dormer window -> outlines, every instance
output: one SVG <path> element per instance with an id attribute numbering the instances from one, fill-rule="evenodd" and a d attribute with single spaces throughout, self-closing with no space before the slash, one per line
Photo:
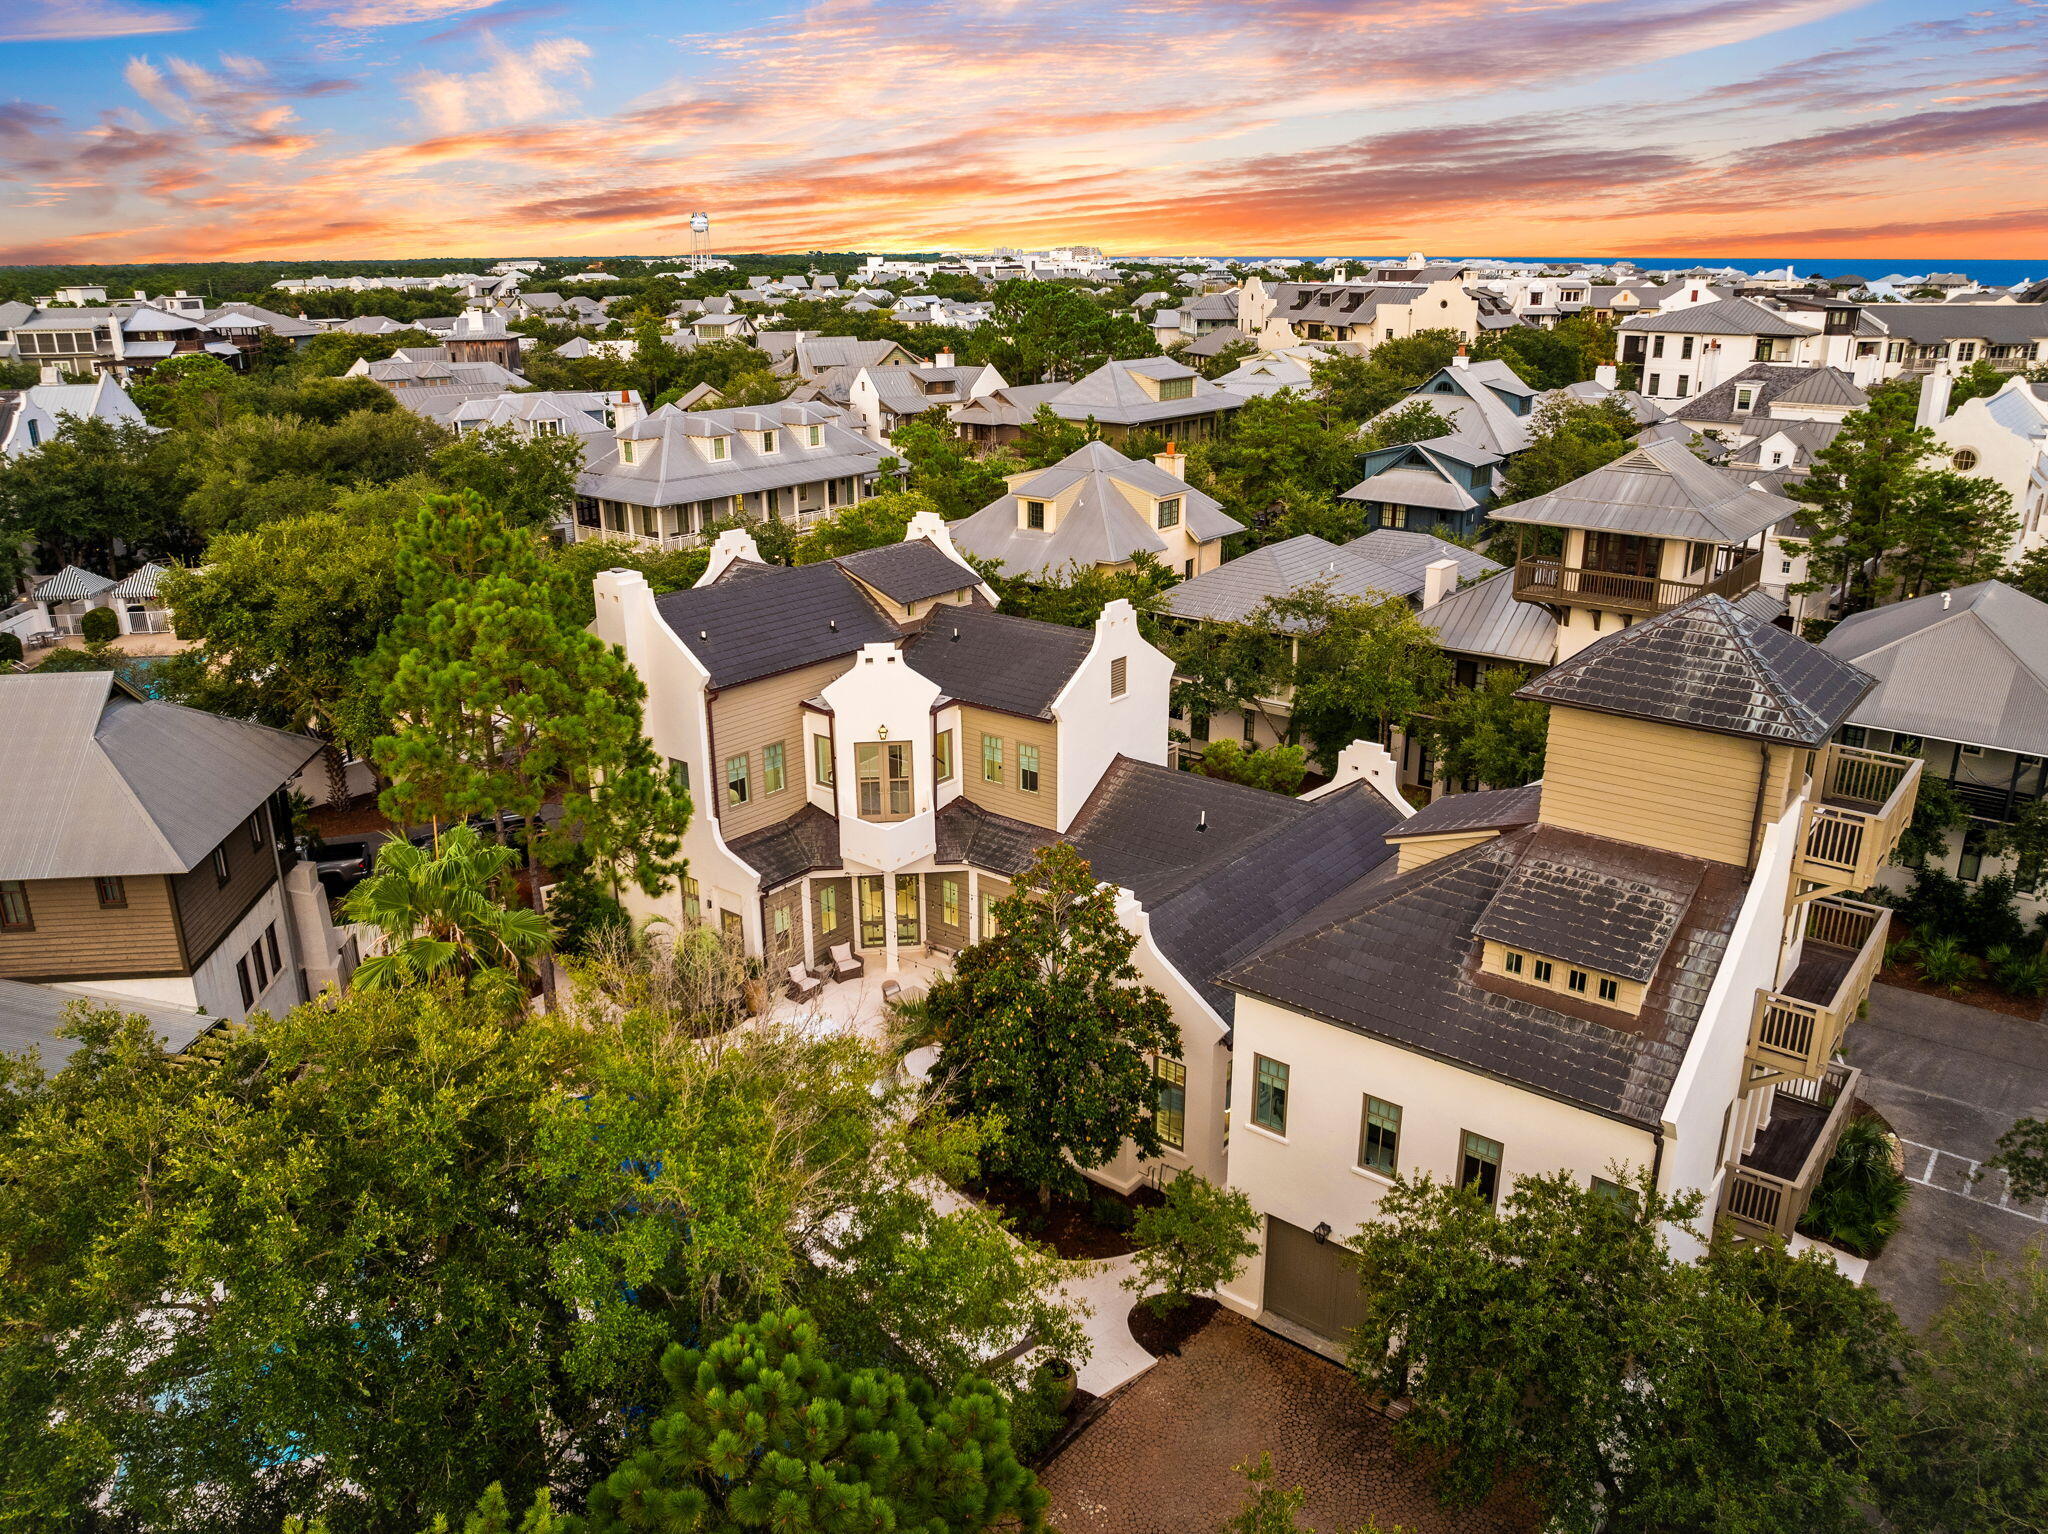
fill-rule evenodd
<path id="1" fill-rule="evenodd" d="M 1756 391 L 1753 387 L 1745 386 L 1737 388 L 1735 396 L 1735 409 L 1740 412 L 1750 411 L 1754 406 Z"/>
<path id="2" fill-rule="evenodd" d="M 1026 500 L 1023 502 L 1024 524 L 1029 530 L 1044 530 L 1046 523 L 1046 505 L 1043 501 Z"/>
<path id="3" fill-rule="evenodd" d="M 714 461 L 726 461 L 729 456 L 729 443 L 725 437 L 714 437 L 709 439 L 709 456 Z"/>
<path id="4" fill-rule="evenodd" d="M 1161 529 L 1173 528 L 1181 522 L 1182 500 L 1179 496 L 1159 501 L 1157 507 L 1157 526 Z"/>
<path id="5" fill-rule="evenodd" d="M 620 442 L 620 458 L 622 463 L 632 465 L 637 463 L 637 442 L 631 439 L 625 439 Z"/>
<path id="6" fill-rule="evenodd" d="M 815 448 L 822 444 L 822 427 L 818 425 L 811 425 L 806 428 L 806 446 Z"/>
<path id="7" fill-rule="evenodd" d="M 561 431 L 561 425 L 558 421 L 548 420 L 541 420 L 533 422 L 533 434 L 541 436 L 559 435 Z"/>
<path id="8" fill-rule="evenodd" d="M 1194 395 L 1194 381 L 1192 377 L 1179 377 L 1159 379 L 1159 393 L 1158 398 L 1162 401 L 1173 401 L 1189 399 Z"/>
<path id="9" fill-rule="evenodd" d="M 764 454 L 773 454 L 777 452 L 777 433 L 771 430 L 762 432 L 760 451 Z"/>

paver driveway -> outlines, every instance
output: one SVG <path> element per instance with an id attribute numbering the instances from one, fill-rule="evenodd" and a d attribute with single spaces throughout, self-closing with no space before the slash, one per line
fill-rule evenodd
<path id="1" fill-rule="evenodd" d="M 1941 1260 L 1968 1258 L 1976 1244 L 2009 1253 L 2048 1234 L 2048 1205 L 2011 1200 L 2000 1174 L 1974 1180 L 1971 1174 L 1993 1153 L 1996 1139 L 2020 1116 L 2048 1116 L 2048 1026 L 1881 984 L 1873 987 L 1868 1015 L 1848 1033 L 1848 1058 L 1865 1073 L 1858 1093 L 1889 1121 L 1904 1143 L 1906 1176 L 1915 1183 L 1901 1229 L 1869 1270 L 1867 1282 L 1889 1298 L 1909 1325 L 1921 1327 L 1942 1301 Z"/>
<path id="2" fill-rule="evenodd" d="M 1390 1423 L 1368 1409 L 1342 1369 L 1225 1311 L 1193 1338 L 1179 1357 L 1165 1357 L 1116 1396 L 1101 1415 L 1041 1476 L 1052 1498 L 1048 1521 L 1065 1534 L 1210 1534 L 1243 1504 L 1244 1484 L 1232 1467 L 1270 1451 L 1283 1484 L 1300 1484 L 1308 1494 L 1300 1518 L 1307 1527 L 1340 1534 L 1373 1520 L 1418 1534 L 1517 1534 L 1534 1525 L 1513 1512 L 1491 1509 L 1447 1513 L 1436 1504 L 1421 1473 L 1394 1444 Z"/>

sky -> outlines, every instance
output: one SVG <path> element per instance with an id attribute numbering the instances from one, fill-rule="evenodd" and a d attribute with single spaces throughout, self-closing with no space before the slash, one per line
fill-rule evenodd
<path id="1" fill-rule="evenodd" d="M 979 249 L 1085 243 L 1116 253 L 1314 254 L 2048 257 L 2048 0 L 1098 0 L 820 0 L 816 3 L 493 0 L 0 0 L 0 263 L 468 255 L 672 254 L 688 249 L 688 214 L 709 211 L 714 250 Z"/>

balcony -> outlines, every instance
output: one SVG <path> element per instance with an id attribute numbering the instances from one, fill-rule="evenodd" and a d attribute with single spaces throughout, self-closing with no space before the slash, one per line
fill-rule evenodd
<path id="1" fill-rule="evenodd" d="M 1804 932 L 1797 965 L 1777 990 L 1758 991 L 1748 1050 L 1752 1087 L 1779 1078 L 1821 1079 L 1848 1028 L 1858 1015 L 1881 965 L 1891 913 L 1885 908 L 1829 895 L 1804 904 Z"/>
<path id="2" fill-rule="evenodd" d="M 1524 556 L 1514 567 L 1513 597 L 1521 601 L 1593 608 L 1652 617 L 1701 595 L 1716 594 L 1732 600 L 1757 587 L 1763 563 L 1761 555 L 1753 553 L 1717 576 L 1704 582 L 1614 573 L 1565 564 L 1560 558 Z"/>
<path id="3" fill-rule="evenodd" d="M 1753 1147 L 1725 1177 L 1719 1214 L 1722 1226 L 1747 1239 L 1769 1236 L 1791 1239 L 1846 1123 L 1861 1072 L 1843 1064 L 1829 1064 L 1818 1079 L 1777 1082 L 1769 1123 L 1758 1133 Z"/>
<path id="4" fill-rule="evenodd" d="M 1863 890 L 1872 886 L 1911 819 L 1923 765 L 1921 759 L 1831 743 L 1824 749 L 1816 766 L 1812 798 L 1808 801 L 1794 873 L 1799 878 L 1834 890 Z"/>

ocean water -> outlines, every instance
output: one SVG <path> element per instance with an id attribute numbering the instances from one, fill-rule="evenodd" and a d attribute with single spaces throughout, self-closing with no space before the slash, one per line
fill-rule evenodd
<path id="1" fill-rule="evenodd" d="M 1789 264 L 1799 276 L 1854 274 L 1873 281 L 1893 274 L 1924 275 L 1934 272 L 1958 272 L 1985 286 L 2010 286 L 2031 279 L 2048 278 L 2048 253 L 2037 260 L 1986 260 L 1930 255 L 1851 258 L 1827 257 L 1761 259 L 1753 257 L 1623 255 L 1579 256 L 1476 254 L 1456 256 L 1430 252 L 1432 259 L 1448 262 L 1494 260 L 1546 265 L 1595 266 L 1625 258 L 1647 272 L 1695 267 L 1731 268 L 1750 273 L 1781 270 Z M 1285 260 L 1289 262 L 1326 259 L 1322 256 L 1264 255 L 1222 258 L 1243 261 Z"/>

